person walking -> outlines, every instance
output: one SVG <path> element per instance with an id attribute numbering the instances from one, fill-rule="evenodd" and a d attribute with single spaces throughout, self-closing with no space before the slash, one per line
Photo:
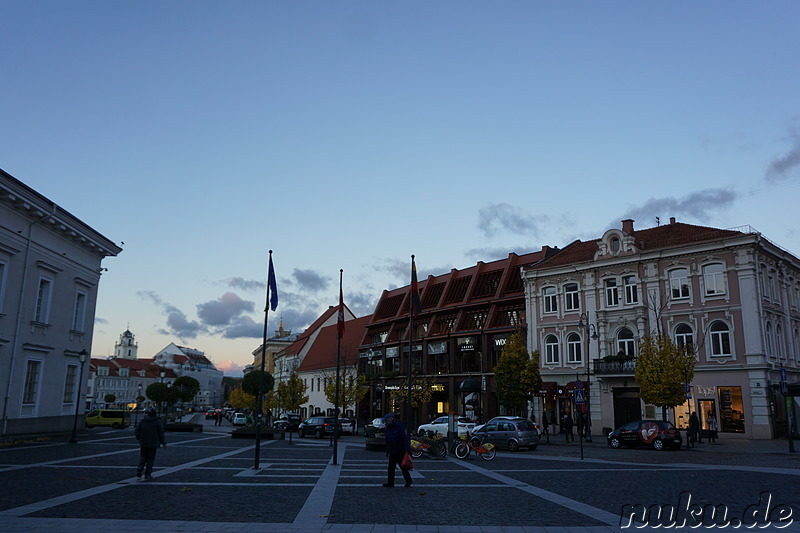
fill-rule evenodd
<path id="1" fill-rule="evenodd" d="M 708 438 L 710 443 L 716 444 L 718 428 L 718 423 L 716 418 L 713 412 L 709 412 L 706 420 L 709 432 Z"/>
<path id="2" fill-rule="evenodd" d="M 152 472 L 158 447 L 162 446 L 166 448 L 166 444 L 164 428 L 162 421 L 158 418 L 156 409 L 152 408 L 147 411 L 146 415 L 137 425 L 135 429 L 135 436 L 140 446 L 140 458 L 136 474 L 137 478 L 141 478 L 143 473 L 146 480 L 152 478 Z"/>
<path id="3" fill-rule="evenodd" d="M 412 483 L 412 479 L 409 470 L 403 468 L 401 464 L 406 452 L 410 451 L 410 442 L 404 427 L 400 422 L 396 420 L 393 413 L 388 413 L 383 418 L 385 425 L 385 451 L 388 458 L 388 473 L 387 482 L 382 485 L 385 487 L 394 487 L 395 470 L 398 465 L 405 481 L 405 487 L 410 487 Z"/>
<path id="4" fill-rule="evenodd" d="M 545 433 L 547 440 L 548 445 L 549 443 L 549 425 L 548 416 L 545 410 L 542 415 L 542 420 L 544 435 Z"/>
<path id="5" fill-rule="evenodd" d="M 562 421 L 563 421 L 562 425 L 565 436 L 565 440 L 566 444 L 574 443 L 574 436 L 572 432 L 574 423 L 569 410 L 567 410 L 564 415 Z"/>

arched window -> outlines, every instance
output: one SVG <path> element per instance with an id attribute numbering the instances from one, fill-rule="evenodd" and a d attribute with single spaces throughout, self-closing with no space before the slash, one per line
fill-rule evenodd
<path id="1" fill-rule="evenodd" d="M 580 336 L 576 333 L 573 332 L 568 335 L 567 340 L 567 345 L 568 349 L 567 360 L 568 363 L 582 363 L 582 346 Z"/>
<path id="2" fill-rule="evenodd" d="M 677 346 L 682 349 L 686 347 L 693 350 L 693 330 L 688 324 L 682 323 L 676 327 L 675 332 L 675 341 Z"/>
<path id="3" fill-rule="evenodd" d="M 555 335 L 548 335 L 545 339 L 545 364 L 559 364 L 560 362 L 558 340 Z"/>
<path id="4" fill-rule="evenodd" d="M 776 352 L 776 356 L 780 359 L 784 359 L 783 341 L 783 337 L 781 324 L 777 323 L 775 327 L 775 341 L 774 345 Z"/>
<path id="5" fill-rule="evenodd" d="M 730 331 L 728 325 L 721 321 L 716 321 L 710 326 L 711 346 L 711 356 L 730 356 L 731 355 Z"/>
<path id="6" fill-rule="evenodd" d="M 622 328 L 617 335 L 618 353 L 630 356 L 636 356 L 636 349 L 635 351 L 636 344 L 634 336 L 631 330 L 627 328 Z"/>

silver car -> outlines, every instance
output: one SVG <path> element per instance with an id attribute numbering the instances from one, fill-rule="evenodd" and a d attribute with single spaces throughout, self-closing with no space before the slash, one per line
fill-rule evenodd
<path id="1" fill-rule="evenodd" d="M 502 416 L 493 418 L 472 434 L 483 438 L 484 442 L 489 442 L 500 448 L 516 451 L 526 446 L 529 450 L 535 450 L 538 446 L 540 435 L 538 424 L 528 419 L 520 417 Z"/>

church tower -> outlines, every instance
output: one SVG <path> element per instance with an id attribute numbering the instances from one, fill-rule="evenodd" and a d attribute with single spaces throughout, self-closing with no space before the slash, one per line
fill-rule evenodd
<path id="1" fill-rule="evenodd" d="M 126 331 L 121 334 L 119 340 L 115 345 L 114 357 L 125 359 L 137 359 L 138 344 L 134 343 L 134 336 L 130 330 L 126 328 Z"/>

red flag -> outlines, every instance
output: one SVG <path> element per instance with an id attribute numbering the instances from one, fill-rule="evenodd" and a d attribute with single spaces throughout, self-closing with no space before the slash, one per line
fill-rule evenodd
<path id="1" fill-rule="evenodd" d="M 344 307 L 343 298 L 341 276 L 341 271 L 340 273 L 340 297 L 338 313 L 338 320 L 337 324 L 338 336 L 341 340 L 344 334 L 345 328 Z"/>
<path id="2" fill-rule="evenodd" d="M 411 289 L 410 310 L 411 316 L 416 317 L 421 311 L 421 305 L 418 285 L 417 272 L 414 259 L 416 257 L 412 254 L 411 283 Z"/>

